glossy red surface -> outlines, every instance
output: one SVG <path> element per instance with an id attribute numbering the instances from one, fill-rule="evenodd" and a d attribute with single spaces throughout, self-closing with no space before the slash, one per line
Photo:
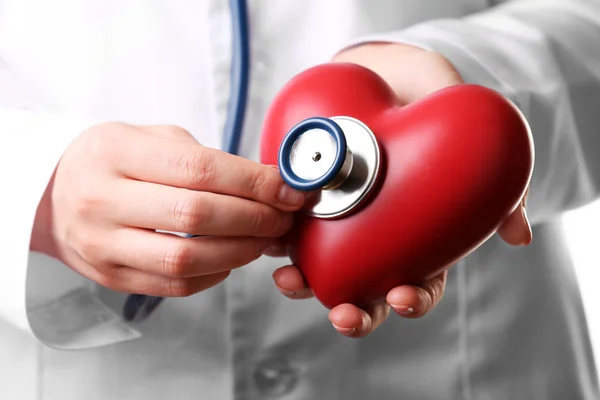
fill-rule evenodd
<path id="1" fill-rule="evenodd" d="M 276 96 L 266 117 L 261 142 L 261 162 L 276 165 L 279 144 L 292 126 L 309 117 L 351 116 L 360 120 L 370 127 L 378 139 L 383 157 L 382 170 L 376 191 L 358 211 L 336 220 L 322 220 L 298 212 L 296 225 L 285 238 L 286 247 L 293 262 L 302 272 L 318 300 L 329 309 L 344 302 L 362 306 L 384 299 L 390 289 L 401 284 L 417 284 L 450 267 L 486 241 L 518 205 L 529 183 L 534 163 L 533 141 L 527 124 L 519 111 L 501 95 L 489 89 L 473 85 L 460 85 L 444 89 L 407 106 L 399 107 L 391 90 L 381 78 L 369 70 L 352 64 L 324 64 L 310 69 L 294 77 Z"/>

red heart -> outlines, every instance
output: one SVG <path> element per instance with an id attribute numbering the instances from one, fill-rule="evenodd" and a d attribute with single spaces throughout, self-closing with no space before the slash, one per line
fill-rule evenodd
<path id="1" fill-rule="evenodd" d="M 316 298 L 328 308 L 344 303 L 364 306 L 384 299 L 390 289 L 402 284 L 418 284 L 450 267 L 486 241 L 519 204 L 530 181 L 534 163 L 533 141 L 526 121 L 514 105 L 493 90 L 474 85 L 458 85 L 441 90 L 409 105 L 399 107 L 392 89 L 380 77 L 368 69 L 352 64 L 331 63 L 311 68 L 296 76 L 278 93 L 267 114 L 261 140 L 261 163 L 277 164 L 280 143 L 294 125 L 310 117 L 348 116 L 360 120 L 370 128 L 378 140 L 383 160 L 376 190 L 358 210 L 339 219 L 320 219 L 298 212 L 295 227 L 283 238 L 291 260 L 300 269 Z"/>

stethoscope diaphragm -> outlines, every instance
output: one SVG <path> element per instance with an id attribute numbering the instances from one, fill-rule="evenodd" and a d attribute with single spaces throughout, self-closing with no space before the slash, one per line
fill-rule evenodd
<path id="1" fill-rule="evenodd" d="M 314 117 L 301 121 L 290 130 L 281 143 L 278 156 L 279 168 L 283 179 L 290 186 L 300 191 L 314 192 L 304 210 L 309 215 L 320 218 L 336 218 L 347 214 L 359 206 L 374 187 L 380 171 L 381 157 L 379 146 L 375 135 L 365 124 L 354 118 L 342 116 L 328 118 Z"/>

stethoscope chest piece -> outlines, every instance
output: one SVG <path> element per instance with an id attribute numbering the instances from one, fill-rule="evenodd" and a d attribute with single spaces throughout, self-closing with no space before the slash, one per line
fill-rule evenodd
<path id="1" fill-rule="evenodd" d="M 310 118 L 299 123 L 290 130 L 282 142 L 279 151 L 279 167 L 283 178 L 287 184 L 296 189 L 311 192 L 308 203 L 303 210 L 308 214 L 318 218 L 336 218 L 348 214 L 360 205 L 374 187 L 380 170 L 381 156 L 377 139 L 371 130 L 362 122 L 354 118 L 343 116 L 329 118 Z"/>

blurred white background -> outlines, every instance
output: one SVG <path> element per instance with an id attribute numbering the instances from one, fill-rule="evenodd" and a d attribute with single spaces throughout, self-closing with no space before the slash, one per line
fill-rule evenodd
<path id="1" fill-rule="evenodd" d="M 597 285 L 600 279 L 600 234 L 600 201 L 586 207 L 570 212 L 565 215 L 564 221 L 568 239 L 578 279 L 580 283 L 583 300 L 586 311 L 597 364 L 600 372 L 600 306 L 600 289 Z"/>

